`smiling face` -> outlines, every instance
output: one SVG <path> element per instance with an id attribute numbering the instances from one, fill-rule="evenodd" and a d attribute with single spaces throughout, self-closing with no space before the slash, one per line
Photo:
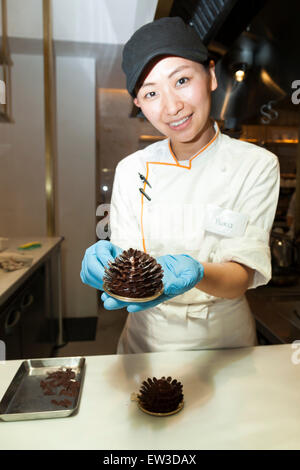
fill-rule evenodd
<path id="1" fill-rule="evenodd" d="M 211 99 L 211 92 L 218 86 L 215 75 L 214 62 L 210 63 L 208 70 L 201 64 L 181 57 L 169 56 L 160 59 L 148 69 L 143 78 L 134 101 L 135 105 L 141 108 L 144 115 L 152 124 L 157 129 L 163 134 L 170 138 L 172 147 L 177 157 L 181 155 L 191 155 L 203 146 L 212 138 L 214 131 L 209 118 Z"/>

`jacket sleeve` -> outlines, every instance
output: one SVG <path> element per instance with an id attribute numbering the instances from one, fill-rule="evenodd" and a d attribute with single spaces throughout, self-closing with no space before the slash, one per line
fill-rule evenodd
<path id="1" fill-rule="evenodd" d="M 219 242 L 212 258 L 212 262 L 219 262 L 234 261 L 252 268 L 255 272 L 253 281 L 249 288 L 253 288 L 268 283 L 271 278 L 272 273 L 271 268 L 271 256 L 269 243 L 269 239 L 276 211 L 279 193 L 280 183 L 280 176 L 278 160 L 276 156 L 271 153 L 271 157 L 262 159 L 263 163 L 260 168 L 247 178 L 247 183 L 243 187 L 235 209 L 248 216 L 248 223 L 243 236 L 230 238 L 223 237 Z"/>
<path id="2" fill-rule="evenodd" d="M 140 228 L 140 224 L 138 218 L 140 211 L 140 199 L 137 187 L 131 180 L 132 171 L 131 173 L 125 166 L 119 164 L 116 169 L 110 206 L 110 222 L 111 236 L 110 241 L 124 250 L 131 248 L 142 250 L 142 245 Z M 134 192 L 136 189 L 136 195 Z"/>

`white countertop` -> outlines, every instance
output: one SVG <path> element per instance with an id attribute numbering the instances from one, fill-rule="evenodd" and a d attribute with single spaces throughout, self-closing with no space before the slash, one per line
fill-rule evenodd
<path id="1" fill-rule="evenodd" d="M 80 407 L 77 415 L 66 418 L 0 423 L 0 449 L 135 449 L 174 449 L 300 449 L 299 425 L 300 421 L 300 354 L 289 344 L 228 350 L 190 351 L 128 355 L 86 356 L 86 371 Z M 185 401 L 184 409 L 174 416 L 159 418 L 144 414 L 130 398 L 131 392 L 137 392 L 142 381 L 148 377 L 160 377 L 169 374 L 182 382 Z M 2 397 L 22 361 L 8 361 L 0 364 L 0 396 Z"/>
<path id="2" fill-rule="evenodd" d="M 4 250 L 0 252 L 0 255 L 5 255 L 6 252 L 13 252 L 17 255 L 23 254 L 26 257 L 33 258 L 31 266 L 10 272 L 6 272 L 0 268 L 0 306 L 22 282 L 28 278 L 37 266 L 49 253 L 53 249 L 60 243 L 62 242 L 63 238 L 61 237 L 24 237 L 22 238 L 10 238 L 8 241 L 8 247 Z M 23 244 L 36 241 L 40 242 L 42 246 L 41 247 L 29 250 L 18 250 L 18 247 Z"/>

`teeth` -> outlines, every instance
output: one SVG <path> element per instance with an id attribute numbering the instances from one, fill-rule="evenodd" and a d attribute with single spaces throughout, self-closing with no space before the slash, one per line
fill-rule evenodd
<path id="1" fill-rule="evenodd" d="M 170 126 L 175 127 L 176 127 L 182 124 L 188 120 L 189 119 L 189 115 L 188 117 L 186 117 L 181 120 L 176 122 L 170 123 Z"/>

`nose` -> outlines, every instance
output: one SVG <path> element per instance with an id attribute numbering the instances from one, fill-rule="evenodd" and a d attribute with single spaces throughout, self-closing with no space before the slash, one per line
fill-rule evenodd
<path id="1" fill-rule="evenodd" d="M 171 116 L 175 116 L 183 109 L 184 105 L 182 101 L 175 91 L 169 90 L 164 94 L 164 110 L 167 115 Z"/>

